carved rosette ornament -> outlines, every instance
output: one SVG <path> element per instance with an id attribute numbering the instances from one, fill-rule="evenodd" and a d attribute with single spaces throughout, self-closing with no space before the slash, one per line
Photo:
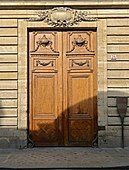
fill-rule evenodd
<path id="1" fill-rule="evenodd" d="M 38 17 L 28 19 L 27 21 L 43 21 L 54 27 L 68 27 L 78 24 L 79 22 L 86 21 L 94 21 L 97 19 L 92 17 L 92 18 L 87 16 L 87 12 L 83 10 L 84 11 L 79 10 L 75 10 L 67 7 L 58 7 L 56 8 L 51 9 L 47 10 L 44 10 L 37 13 Z"/>

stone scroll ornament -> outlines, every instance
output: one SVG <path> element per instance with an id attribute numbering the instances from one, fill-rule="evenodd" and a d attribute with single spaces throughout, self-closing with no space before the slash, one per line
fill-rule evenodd
<path id="1" fill-rule="evenodd" d="M 86 21 L 94 21 L 98 19 L 92 17 L 88 17 L 87 15 L 87 12 L 83 10 L 84 11 L 79 10 L 75 10 L 67 7 L 58 7 L 56 8 L 55 8 L 47 10 L 43 10 L 37 13 L 38 16 L 34 18 L 27 19 L 27 21 L 43 21 L 47 23 L 47 24 L 52 26 L 55 27 L 68 27 L 78 24 L 79 22 Z"/>

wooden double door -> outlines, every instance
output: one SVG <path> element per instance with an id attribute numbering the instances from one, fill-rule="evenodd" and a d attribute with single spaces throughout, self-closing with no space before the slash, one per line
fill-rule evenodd
<path id="1" fill-rule="evenodd" d="M 96 91 L 96 31 L 83 31 L 85 30 L 77 31 L 46 31 L 42 30 L 40 31 L 33 31 L 29 32 L 29 132 L 36 147 L 37 146 L 91 146 L 93 141 L 96 136 L 97 132 L 97 114 Z"/>

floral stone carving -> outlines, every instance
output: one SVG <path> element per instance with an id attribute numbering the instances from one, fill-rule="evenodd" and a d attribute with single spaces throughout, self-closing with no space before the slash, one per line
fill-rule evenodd
<path id="1" fill-rule="evenodd" d="M 79 22 L 86 21 L 95 21 L 96 19 L 97 18 L 92 18 L 87 16 L 87 12 L 86 11 L 76 10 L 66 7 L 58 7 L 56 8 L 51 9 L 47 10 L 44 10 L 37 13 L 38 15 L 39 16 L 35 18 L 31 18 L 27 20 L 30 21 L 43 21 L 54 27 L 67 27 L 72 26 L 79 23 Z"/>

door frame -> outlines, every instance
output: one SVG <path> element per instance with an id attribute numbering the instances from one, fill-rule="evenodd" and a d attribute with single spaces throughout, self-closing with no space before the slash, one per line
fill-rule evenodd
<path id="1" fill-rule="evenodd" d="M 45 30 L 49 29 L 49 30 L 53 29 L 53 27 L 44 22 L 38 21 L 34 21 L 34 22 L 23 20 L 19 20 L 18 23 L 18 40 L 19 44 L 18 49 L 18 129 L 22 131 L 23 135 L 22 140 L 25 140 L 27 146 L 27 142 L 28 118 L 28 70 L 28 30 L 39 29 Z M 106 37 L 106 23 L 105 19 L 100 19 L 102 20 L 97 20 L 90 22 L 87 21 L 79 23 L 76 27 L 72 26 L 69 28 L 73 30 L 76 29 L 81 29 L 90 30 L 96 29 L 97 31 L 97 47 L 96 51 L 97 63 L 97 71 L 98 69 L 97 76 L 97 88 L 98 86 L 97 93 L 97 103 L 98 123 L 98 127 L 102 128 L 107 126 L 107 74 L 107 58 Z M 99 135 L 101 135 L 101 131 L 99 132 L 98 130 L 98 141 L 99 139 Z"/>

